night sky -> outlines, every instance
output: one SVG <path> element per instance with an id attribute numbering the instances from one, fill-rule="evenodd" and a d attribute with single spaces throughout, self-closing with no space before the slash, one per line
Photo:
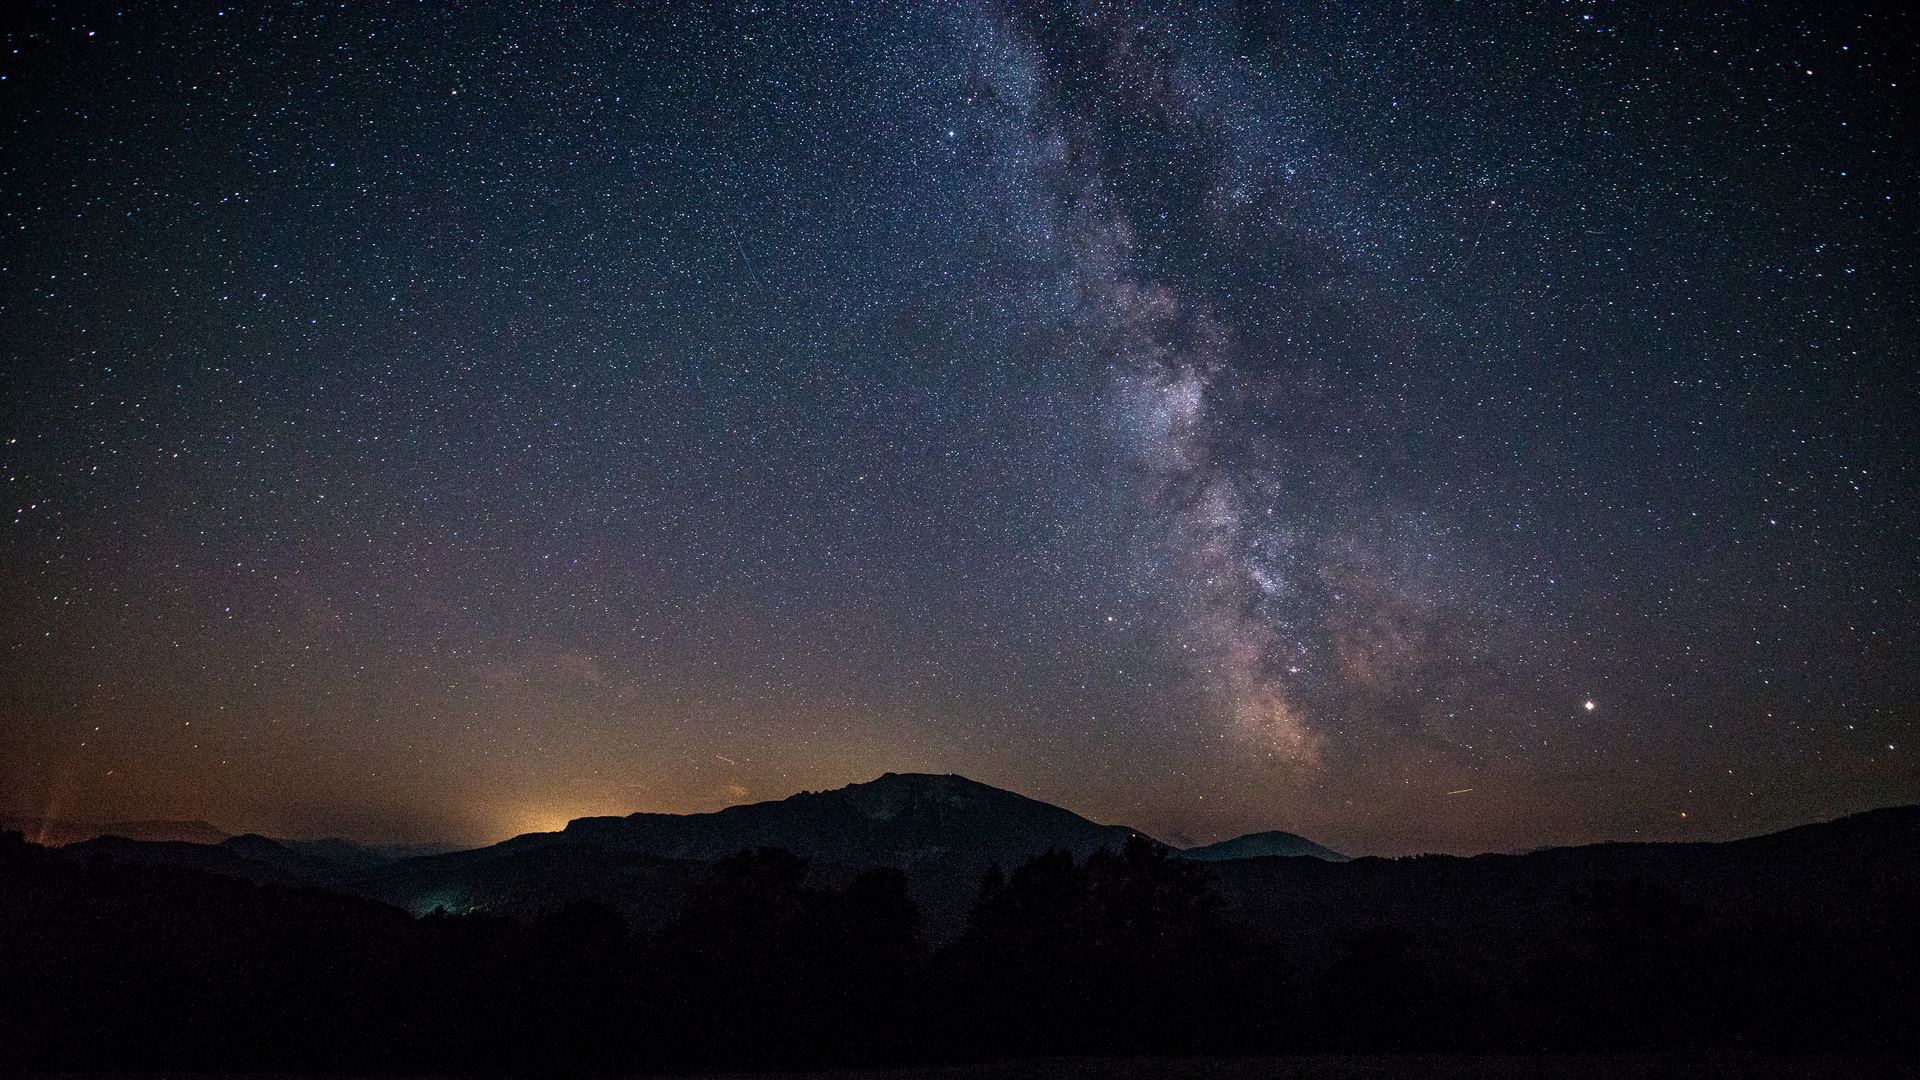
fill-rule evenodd
<path id="1" fill-rule="evenodd" d="M 1916 19 L 1830 5 L 1057 4 L 457 5 L 7 6 L 0 91 L 0 811 L 81 821 L 200 817 L 232 832 L 479 844 L 590 814 L 703 811 L 906 772 L 956 772 L 1185 845 L 1278 827 L 1351 853 L 1506 850 L 1611 839 L 1727 839 L 1920 795 L 1920 332 Z"/>

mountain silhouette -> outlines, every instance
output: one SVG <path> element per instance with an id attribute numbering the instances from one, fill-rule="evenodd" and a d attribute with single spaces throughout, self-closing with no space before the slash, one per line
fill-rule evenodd
<path id="1" fill-rule="evenodd" d="M 651 814 L 576 819 L 559 832 L 525 834 L 485 848 L 391 859 L 372 849 L 335 841 L 299 842 L 248 834 L 212 844 L 144 843 L 104 836 L 69 846 L 70 855 L 83 859 L 98 855 L 132 863 L 179 865 L 268 884 L 310 884 L 382 901 L 420 915 L 438 908 L 529 916 L 582 901 L 610 904 L 637 927 L 672 914 L 707 865 L 747 848 L 781 848 L 810 861 L 809 881 L 842 888 L 865 870 L 890 866 L 904 871 L 930 937 L 939 941 L 959 932 L 983 874 L 995 864 L 1006 870 L 1053 848 L 1082 859 L 1097 850 L 1117 850 L 1139 832 L 1124 826 L 1098 824 L 1062 808 L 955 775 L 888 774 L 870 782 L 696 815 Z"/>
<path id="2" fill-rule="evenodd" d="M 229 836 L 214 831 L 217 840 L 135 839 L 116 831 L 69 840 L 62 847 L 72 857 L 84 860 L 98 856 L 139 865 L 172 865 L 235 877 L 261 884 L 341 887 L 371 876 L 407 855 L 388 855 L 384 851 L 338 839 L 303 841 L 270 838 L 257 834 Z M 418 849 L 400 846 L 401 853 Z"/>
<path id="3" fill-rule="evenodd" d="M 1124 826 L 1096 824 L 1068 810 L 955 775 L 888 773 L 873 781 L 829 791 L 799 793 L 786 799 L 731 807 L 712 813 L 688 815 L 638 813 L 622 817 L 594 817 L 572 820 L 561 834 L 532 834 L 509 841 L 501 847 L 524 847 L 558 842 L 595 844 L 606 849 L 709 862 L 747 848 L 780 847 L 808 859 L 862 866 L 887 865 L 905 868 L 919 863 L 952 861 L 1016 863 L 1055 847 L 1083 857 L 1095 850 L 1116 849 L 1139 832 Z"/>
<path id="4" fill-rule="evenodd" d="M 1121 848 L 1137 830 L 1094 822 L 1064 809 L 955 775 L 887 774 L 871 782 L 701 814 L 579 818 L 558 832 L 525 834 L 485 848 L 398 858 L 346 843 L 281 841 L 248 834 L 210 845 L 103 837 L 67 846 L 69 857 L 189 867 L 264 884 L 316 886 L 384 902 L 421 916 L 436 909 L 527 917 L 585 902 L 614 908 L 638 931 L 673 917 L 714 863 L 747 848 L 782 848 L 806 860 L 810 886 L 843 889 L 865 871 L 887 866 L 902 871 L 930 944 L 958 936 L 989 867 L 1009 870 L 1048 850 L 1064 850 L 1077 859 Z M 1308 963 L 1328 962 L 1341 943 L 1372 926 L 1400 927 L 1437 963 L 1486 966 L 1488 956 L 1524 957 L 1565 931 L 1575 898 L 1626 880 L 1656 883 L 1687 905 L 1775 911 L 1795 919 L 1864 918 L 1889 881 L 1920 882 L 1920 807 L 1889 808 L 1743 840 L 1719 843 L 1612 843 L 1508 855 L 1351 859 L 1291 833 L 1262 832 L 1172 854 L 1204 865 L 1226 908 Z"/>
<path id="5" fill-rule="evenodd" d="M 1351 862 L 1350 857 L 1326 848 L 1298 835 L 1282 831 L 1268 831 L 1250 834 L 1209 845 L 1182 850 L 1177 853 L 1180 857 L 1191 860 L 1213 862 L 1272 856 L 1311 857 L 1333 862 Z"/>
<path id="6" fill-rule="evenodd" d="M 229 834 L 203 821 L 145 820 L 92 824 L 48 818 L 0 816 L 0 828 L 20 831 L 29 841 L 54 846 L 61 846 L 102 836 L 114 836 L 142 842 L 179 841 L 205 845 L 218 843 L 228 838 Z"/>
<path id="7" fill-rule="evenodd" d="M 1139 831 L 1123 826 L 1098 824 L 1062 808 L 955 775 L 888 773 L 871 782 L 693 815 L 643 814 L 575 819 L 558 833 L 525 834 L 485 849 L 399 863 L 354 890 L 419 912 L 437 905 L 528 912 L 586 899 L 612 903 L 636 926 L 658 917 L 697 875 L 699 867 L 745 849 L 779 847 L 810 861 L 810 882 L 842 888 L 865 870 L 887 866 L 903 870 L 929 938 L 940 942 L 959 932 L 983 874 L 995 864 L 1006 870 L 1053 848 L 1084 858 L 1096 850 L 1117 850 Z"/>
<path id="8" fill-rule="evenodd" d="M 135 840 L 115 835 L 105 835 L 65 845 L 63 850 L 69 857 L 82 861 L 101 860 L 143 866 L 173 866 L 247 880 L 254 883 L 290 886 L 333 884 L 340 876 L 323 860 L 304 859 L 285 849 L 269 854 L 265 848 L 276 843 L 263 837 L 239 837 L 212 844 L 175 840 Z"/>

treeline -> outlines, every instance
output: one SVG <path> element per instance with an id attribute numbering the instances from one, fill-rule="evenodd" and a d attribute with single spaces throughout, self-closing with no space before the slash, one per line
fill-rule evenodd
<path id="1" fill-rule="evenodd" d="M 659 1071 L 888 1063 L 1052 1054 L 1267 1053 L 1301 1051 L 1771 1048 L 1857 1052 L 1920 1049 L 1920 896 L 1900 891 L 1854 929 L 1782 924 L 1689 908 L 1644 882 L 1599 886 L 1582 898 L 1574 932 L 1522 964 L 1523 978 L 1501 987 L 1430 967 L 1420 941 L 1393 927 L 1375 927 L 1342 944 L 1335 960 L 1304 970 L 1226 914 L 1208 887 L 1208 871 L 1141 842 L 1078 862 L 1058 851 L 984 880 L 964 935 L 937 950 L 924 945 L 902 873 L 874 869 L 842 889 L 808 888 L 806 863 L 782 850 L 746 851 L 714 864 L 677 921 L 636 934 L 610 907 L 581 903 L 525 921 L 483 914 L 411 916 L 388 906 L 326 892 L 263 886 L 177 868 L 77 862 L 9 833 L 0 838 L 0 1065 L 46 1069 L 230 1069 L 410 1074 Z"/>

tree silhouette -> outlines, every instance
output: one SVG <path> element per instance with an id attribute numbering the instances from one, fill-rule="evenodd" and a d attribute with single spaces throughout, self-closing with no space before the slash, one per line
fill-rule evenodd
<path id="1" fill-rule="evenodd" d="M 1097 852 L 1078 866 L 1065 851 L 1048 851 L 1002 877 L 996 869 L 986 876 L 966 933 L 942 959 L 944 993 L 966 1021 L 957 1042 L 972 1053 L 1180 1052 L 1206 1041 L 1220 1042 L 1268 1024 L 1279 983 L 1271 954 L 1223 918 L 1200 866 L 1174 858 L 1151 842 L 1135 838 L 1119 852 Z"/>

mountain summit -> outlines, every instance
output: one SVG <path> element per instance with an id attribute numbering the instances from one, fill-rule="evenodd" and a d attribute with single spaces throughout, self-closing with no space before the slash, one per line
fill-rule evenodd
<path id="1" fill-rule="evenodd" d="M 1003 863 L 1009 867 L 1050 848 L 1062 848 L 1081 858 L 1097 849 L 1119 847 L 1137 831 L 1123 826 L 1096 824 L 1068 810 L 954 775 L 888 773 L 875 780 L 830 791 L 802 792 L 782 800 L 731 807 L 712 813 L 688 815 L 637 813 L 625 817 L 576 818 L 559 834 L 537 834 L 538 842 L 591 843 L 608 849 L 684 859 L 713 860 L 748 847 L 781 847 L 805 857 L 845 864 L 911 866 L 930 862 Z"/>

